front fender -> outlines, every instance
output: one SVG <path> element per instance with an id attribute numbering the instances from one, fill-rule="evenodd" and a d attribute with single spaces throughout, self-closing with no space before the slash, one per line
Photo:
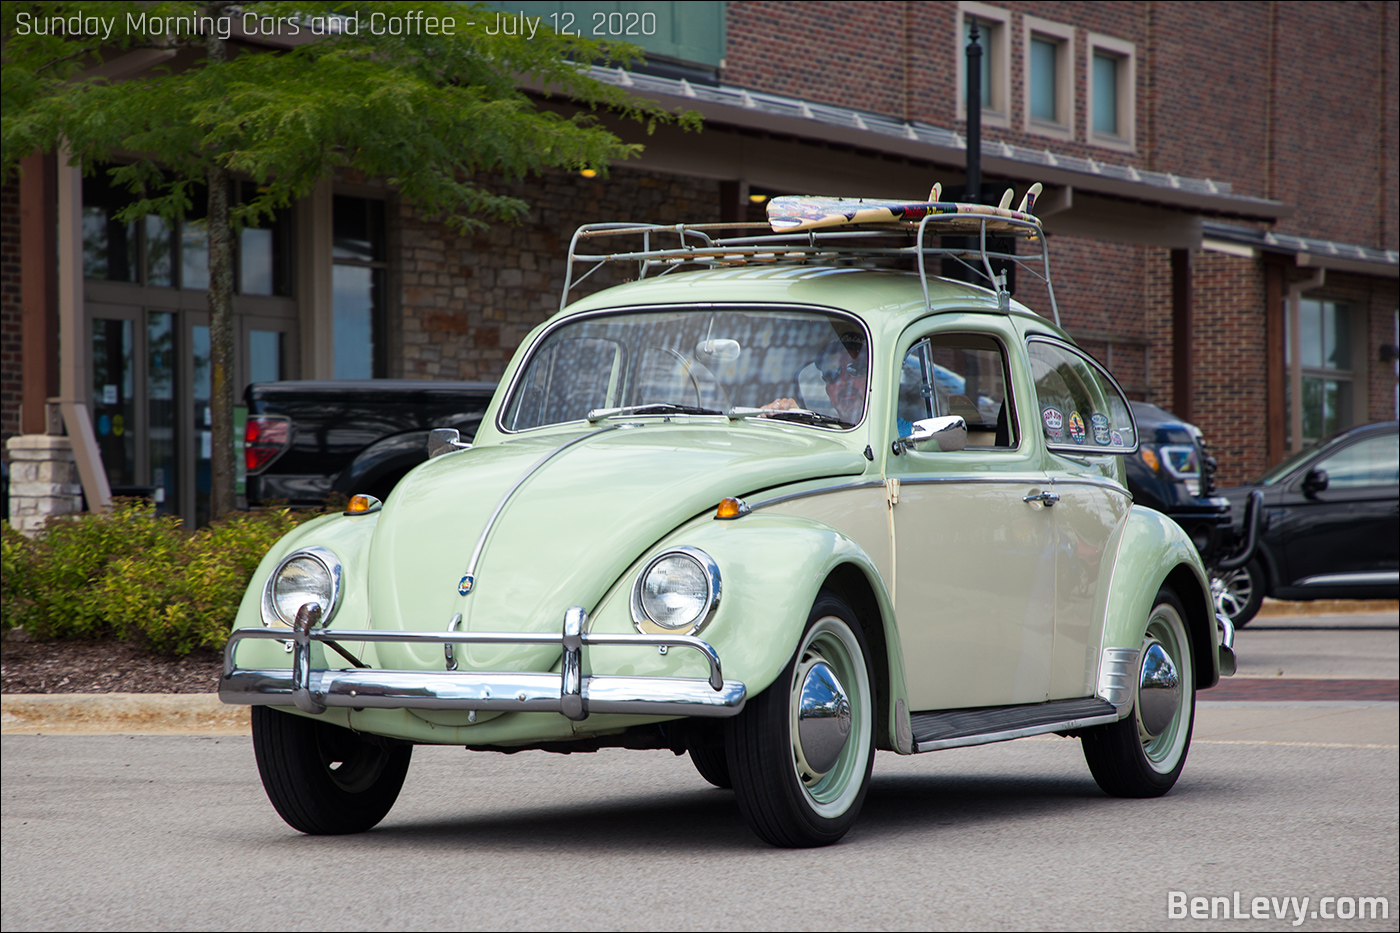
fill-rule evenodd
<path id="1" fill-rule="evenodd" d="M 342 591 L 333 622 L 353 628 L 360 627 L 368 616 L 368 603 L 365 582 L 367 577 L 369 545 L 379 512 L 355 516 L 329 515 L 303 523 L 282 537 L 265 555 L 251 579 L 242 599 L 234 624 L 233 629 L 262 627 L 261 600 L 268 577 L 282 560 L 299 549 L 316 546 L 323 547 L 335 554 L 342 564 Z M 290 656 L 277 641 L 245 641 L 238 648 L 237 663 L 242 667 L 273 668 L 290 666 Z M 352 653 L 371 666 L 377 666 L 373 644 L 361 643 L 352 646 Z"/>
<path id="2" fill-rule="evenodd" d="M 873 604 L 879 618 L 862 617 L 877 683 L 883 690 L 881 728 L 887 733 L 880 747 L 900 748 L 894 729 L 899 720 L 895 707 L 906 697 L 902 651 L 891 601 L 884 582 L 870 557 L 851 539 L 830 526 L 801 517 L 759 512 L 733 521 L 716 521 L 708 517 L 685 525 L 654 546 L 627 570 L 592 614 L 591 631 L 617 633 L 634 631 L 630 606 L 631 591 L 638 574 L 653 557 L 670 548 L 687 544 L 709 553 L 718 566 L 722 584 L 720 603 L 714 618 L 698 635 L 714 647 L 722 660 L 725 679 L 743 680 L 751 698 L 772 684 L 792 657 L 820 589 L 839 579 L 849 591 L 854 568 L 869 590 L 860 601 L 848 593 L 848 602 Z M 704 677 L 707 669 L 697 653 L 673 650 L 662 656 L 656 649 L 598 647 L 587 652 L 591 672 L 655 676 Z"/>
<path id="3" fill-rule="evenodd" d="M 1119 545 L 1108 596 L 1102 648 L 1139 649 L 1158 590 L 1169 583 L 1182 600 L 1187 613 L 1186 623 L 1191 637 L 1197 689 L 1214 686 L 1219 679 L 1218 636 L 1208 581 L 1199 553 L 1187 535 L 1174 521 L 1151 509 L 1135 505 L 1131 508 Z"/>

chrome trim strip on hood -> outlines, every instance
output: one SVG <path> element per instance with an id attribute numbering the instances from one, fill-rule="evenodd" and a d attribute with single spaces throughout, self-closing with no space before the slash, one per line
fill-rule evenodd
<path id="1" fill-rule="evenodd" d="M 599 428 L 572 439 L 555 448 L 530 466 L 502 496 L 484 526 L 465 572 L 464 576 L 472 578 L 474 590 L 476 568 L 487 541 L 499 517 L 510 500 L 526 481 L 552 459 L 574 445 L 604 433 L 626 427 L 637 427 L 642 426 L 637 424 L 615 424 Z"/>

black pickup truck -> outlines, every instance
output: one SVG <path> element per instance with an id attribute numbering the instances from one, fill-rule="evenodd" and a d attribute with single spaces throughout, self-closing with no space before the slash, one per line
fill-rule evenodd
<path id="1" fill-rule="evenodd" d="M 251 508 L 281 502 L 296 506 L 320 506 L 330 497 L 367 493 L 383 500 L 407 471 L 428 458 L 427 434 L 434 428 L 456 428 L 465 442 L 473 438 L 496 387 L 494 383 L 374 379 L 368 380 L 287 381 L 251 384 L 244 393 L 248 411 L 244 440 L 247 503 Z"/>

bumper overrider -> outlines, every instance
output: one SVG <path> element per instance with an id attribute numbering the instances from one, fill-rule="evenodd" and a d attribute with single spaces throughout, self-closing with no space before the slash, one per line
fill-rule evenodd
<path id="1" fill-rule="evenodd" d="M 581 607 L 567 609 L 561 634 L 476 632 L 319 629 L 320 606 L 310 602 L 298 611 L 291 629 L 247 628 L 234 631 L 227 645 L 218 696 L 227 704 L 294 706 L 306 713 L 320 714 L 330 707 L 396 709 L 469 710 L 560 713 L 576 722 L 592 713 L 717 717 L 737 716 L 747 701 L 743 682 L 723 680 L 718 653 L 702 639 L 685 635 L 603 634 L 585 632 L 587 616 Z M 339 642 L 386 642 L 443 645 L 451 668 L 451 645 L 468 644 L 560 646 L 563 656 L 561 672 L 404 671 L 365 668 L 312 669 L 313 646 L 328 646 L 344 655 Z M 582 651 L 585 646 L 642 646 L 699 650 L 709 664 L 709 679 L 582 674 Z M 234 662 L 237 645 L 248 638 L 292 642 L 292 668 L 239 669 Z"/>

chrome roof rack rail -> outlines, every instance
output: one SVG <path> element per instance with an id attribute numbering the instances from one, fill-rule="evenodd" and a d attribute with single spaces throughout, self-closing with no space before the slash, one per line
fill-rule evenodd
<path id="1" fill-rule="evenodd" d="M 1061 324 L 1049 268 L 1048 245 L 1039 219 L 949 213 L 928 215 L 917 221 L 831 227 L 775 234 L 766 223 L 700 223 L 696 224 L 600 223 L 579 226 L 571 239 L 559 309 L 566 307 L 571 292 L 601 268 L 611 263 L 635 263 L 636 280 L 668 274 L 686 266 L 717 268 L 785 262 L 839 265 L 897 259 L 914 259 L 926 305 L 930 305 L 927 257 L 950 258 L 964 267 L 996 294 L 1002 311 L 1010 309 L 1004 274 L 993 271 L 993 259 L 1011 263 L 1045 284 L 1055 324 Z M 1038 255 L 1022 255 L 988 248 L 988 236 L 1028 241 L 1038 247 Z M 581 252 L 582 244 L 631 237 L 631 248 L 607 252 Z M 974 245 L 926 245 L 927 239 L 954 236 L 975 240 Z M 665 245 L 673 237 L 676 245 Z"/>

